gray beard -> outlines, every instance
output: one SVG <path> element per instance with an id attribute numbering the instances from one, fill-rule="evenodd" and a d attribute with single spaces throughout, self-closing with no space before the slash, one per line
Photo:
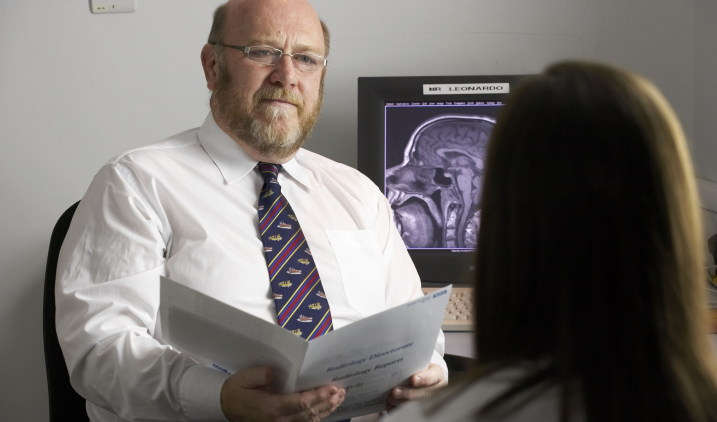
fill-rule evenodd
<path id="1" fill-rule="evenodd" d="M 265 157 L 285 158 L 295 154 L 311 134 L 314 124 L 318 117 L 322 101 L 322 91 L 314 109 L 305 114 L 302 98 L 295 92 L 274 86 L 268 86 L 258 91 L 254 96 L 251 103 L 240 96 L 234 95 L 231 78 L 227 71 L 221 70 L 212 97 L 213 107 L 217 117 L 236 138 Z M 291 112 L 285 108 L 262 104 L 262 99 L 280 99 L 289 101 L 296 104 L 299 120 L 297 124 L 288 127 Z M 258 119 L 261 114 L 268 122 Z"/>

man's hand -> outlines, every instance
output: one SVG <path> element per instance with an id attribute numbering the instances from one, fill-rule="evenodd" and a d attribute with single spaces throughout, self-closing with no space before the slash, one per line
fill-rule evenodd
<path id="1" fill-rule="evenodd" d="M 427 369 L 414 374 L 411 378 L 411 386 L 400 386 L 394 387 L 387 400 L 387 410 L 391 410 L 405 401 L 427 397 L 435 390 L 447 385 L 442 368 L 432 362 Z"/>
<path id="2" fill-rule="evenodd" d="M 242 370 L 228 378 L 223 385 L 221 392 L 221 406 L 226 417 L 231 421 L 282 422 L 302 422 L 307 421 L 316 422 L 332 413 L 344 400 L 345 390 L 332 386 L 325 386 L 299 393 L 287 394 L 280 394 L 270 391 L 268 387 L 274 377 L 273 369 L 267 367 L 257 367 Z"/>

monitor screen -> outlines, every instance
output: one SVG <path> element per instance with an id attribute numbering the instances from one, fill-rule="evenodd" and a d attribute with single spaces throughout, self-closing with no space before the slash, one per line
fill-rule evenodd
<path id="1" fill-rule="evenodd" d="M 443 283 L 465 283 L 474 267 L 472 263 L 479 229 L 482 179 L 487 147 L 497 117 L 512 86 L 522 76 L 462 76 L 458 77 L 411 77 L 359 78 L 359 117 L 358 126 L 359 170 L 371 178 L 384 192 L 390 204 L 396 226 L 423 281 Z"/>
<path id="2" fill-rule="evenodd" d="M 446 102 L 385 102 L 385 180 L 384 191 L 394 212 L 394 219 L 407 249 L 475 249 L 480 221 L 481 182 L 487 145 L 499 111 L 502 106 L 502 101 L 450 101 Z"/>

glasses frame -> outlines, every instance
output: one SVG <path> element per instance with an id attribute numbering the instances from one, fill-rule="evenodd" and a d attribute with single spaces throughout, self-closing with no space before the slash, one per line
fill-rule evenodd
<path id="1" fill-rule="evenodd" d="M 292 53 L 294 54 L 285 53 L 280 49 L 268 46 L 242 46 L 230 45 L 220 42 L 208 43 L 217 46 L 232 48 L 242 52 L 246 54 L 249 60 L 255 63 L 266 66 L 276 66 L 284 55 L 291 57 L 292 66 L 294 66 L 294 69 L 301 72 L 315 72 L 327 67 L 328 62 L 325 57 L 311 53 Z M 249 57 L 249 53 L 252 48 L 261 48 L 274 50 L 280 52 L 279 58 L 275 64 L 257 62 Z M 294 62 L 294 55 L 306 55 L 316 57 L 323 60 L 323 65 L 315 70 L 303 70 L 296 68 L 296 64 Z"/>

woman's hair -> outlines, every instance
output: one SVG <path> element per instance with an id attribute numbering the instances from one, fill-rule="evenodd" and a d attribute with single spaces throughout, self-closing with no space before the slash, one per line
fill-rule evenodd
<path id="1" fill-rule="evenodd" d="M 547 363 L 515 384 L 478 414 L 484 415 L 501 408 L 513 397 L 534 387 L 560 386 L 563 420 L 576 399 L 589 421 L 717 421 L 717 372 L 708 335 L 700 219 L 694 176 L 684 135 L 675 114 L 658 90 L 648 80 L 627 71 L 593 63 L 565 62 L 550 66 L 545 72 L 524 82 L 512 95 L 498 119 L 489 147 L 483 191 L 475 290 L 476 344 L 479 366 L 472 379 L 482 377 L 488 368 L 495 370 L 528 361 Z"/>

